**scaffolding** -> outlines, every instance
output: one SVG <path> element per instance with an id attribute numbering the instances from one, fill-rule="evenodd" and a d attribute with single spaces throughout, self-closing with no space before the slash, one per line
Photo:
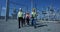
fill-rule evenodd
<path id="1" fill-rule="evenodd" d="M 44 8 L 43 10 L 41 9 L 42 11 L 40 11 L 40 8 L 37 7 L 38 5 L 37 3 L 38 1 L 37 0 L 29 0 L 31 4 L 30 4 L 30 7 L 28 6 L 28 4 L 25 3 L 23 5 L 22 3 L 19 3 L 11 0 L 6 0 L 6 4 L 5 5 L 6 5 L 6 15 L 5 15 L 5 19 L 7 22 L 8 18 L 10 18 L 9 14 L 11 14 L 10 12 L 12 11 L 13 12 L 15 7 L 16 12 L 18 12 L 18 10 L 19 8 L 16 8 L 16 7 L 19 7 L 22 8 L 24 13 L 26 13 L 27 11 L 30 12 L 30 10 L 32 11 L 32 8 L 36 8 L 36 12 L 37 12 L 37 14 L 39 14 L 38 16 L 39 16 L 39 19 L 41 17 L 41 21 L 44 18 L 42 16 L 40 16 L 40 12 L 45 17 L 44 19 L 46 20 L 47 18 L 49 22 L 49 20 L 58 20 L 59 19 L 60 20 L 58 16 L 60 16 L 60 12 L 59 11 L 60 11 L 60 10 L 57 10 L 57 12 L 55 11 L 54 7 L 51 5 L 51 6 L 48 6 L 48 7 L 46 6 L 47 8 Z M 1 11 L 3 10 L 1 9 L 2 8 L 2 5 L 0 5 L 1 7 L 0 7 L 0 16 L 1 16 Z M 51 4 L 54 4 L 51 2 Z M 29 8 L 31 9 L 29 10 Z M 45 9 L 47 9 L 46 11 Z M 59 13 L 57 13 L 58 11 Z M 10 7 L 10 6 L 12 6 Z M 36 18 L 38 18 L 36 17 Z M 18 0 L 17 0 L 18 1 Z M 14 6 L 14 7 L 13 7 Z M 31 8 L 30 7 L 31 7 Z M 43 11 L 44 10 L 44 11 Z M 39 11 L 39 12 L 38 11 Z M 12 13 L 13 14 L 13 13 Z M 17 13 L 16 14 L 17 14 Z M 58 15 L 57 15 L 58 14 Z M 45 16 L 46 16 L 46 17 Z M 51 18 L 52 17 L 52 18 Z"/>

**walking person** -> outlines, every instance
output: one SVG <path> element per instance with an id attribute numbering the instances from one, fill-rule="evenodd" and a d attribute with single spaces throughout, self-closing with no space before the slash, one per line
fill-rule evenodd
<path id="1" fill-rule="evenodd" d="M 24 12 L 23 19 L 23 24 L 25 27 L 25 21 L 26 19 L 25 14 Z"/>
<path id="2" fill-rule="evenodd" d="M 33 8 L 31 13 L 32 17 L 32 20 L 31 25 L 35 27 L 33 28 L 36 28 L 36 13 L 35 8 Z"/>
<path id="3" fill-rule="evenodd" d="M 26 15 L 26 19 L 27 25 L 31 24 L 29 23 L 30 19 L 30 15 L 27 11 Z"/>
<path id="4" fill-rule="evenodd" d="M 18 14 L 18 21 L 19 27 L 20 29 L 22 25 L 23 27 L 23 13 L 21 8 L 20 7 Z"/>

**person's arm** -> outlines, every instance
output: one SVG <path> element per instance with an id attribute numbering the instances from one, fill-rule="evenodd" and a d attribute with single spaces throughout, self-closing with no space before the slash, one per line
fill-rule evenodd
<path id="1" fill-rule="evenodd" d="M 33 16 L 33 12 L 31 12 L 31 19 Z"/>
<path id="2" fill-rule="evenodd" d="M 35 11 L 35 17 L 37 17 L 37 13 Z"/>
<path id="3" fill-rule="evenodd" d="M 29 15 L 29 20 L 31 17 L 29 13 Z"/>

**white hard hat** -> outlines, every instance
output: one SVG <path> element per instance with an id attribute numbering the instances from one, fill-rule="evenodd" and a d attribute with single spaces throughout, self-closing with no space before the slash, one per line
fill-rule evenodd
<path id="1" fill-rule="evenodd" d="M 22 8 L 19 8 L 19 10 L 22 10 Z"/>

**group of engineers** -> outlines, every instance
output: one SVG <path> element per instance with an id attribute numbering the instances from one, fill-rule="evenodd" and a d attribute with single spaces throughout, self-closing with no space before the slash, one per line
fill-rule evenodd
<path id="1" fill-rule="evenodd" d="M 19 28 L 23 27 L 27 22 L 27 25 L 30 25 L 29 20 L 30 22 L 30 18 L 31 20 L 32 18 L 31 25 L 35 27 L 33 28 L 36 28 L 36 17 L 37 15 L 36 10 L 37 9 L 33 8 L 31 14 L 31 17 L 29 12 L 28 11 L 25 15 L 25 18 L 22 10 L 22 8 L 19 8 L 19 9 L 17 16 L 18 22 L 18 26 Z"/>

